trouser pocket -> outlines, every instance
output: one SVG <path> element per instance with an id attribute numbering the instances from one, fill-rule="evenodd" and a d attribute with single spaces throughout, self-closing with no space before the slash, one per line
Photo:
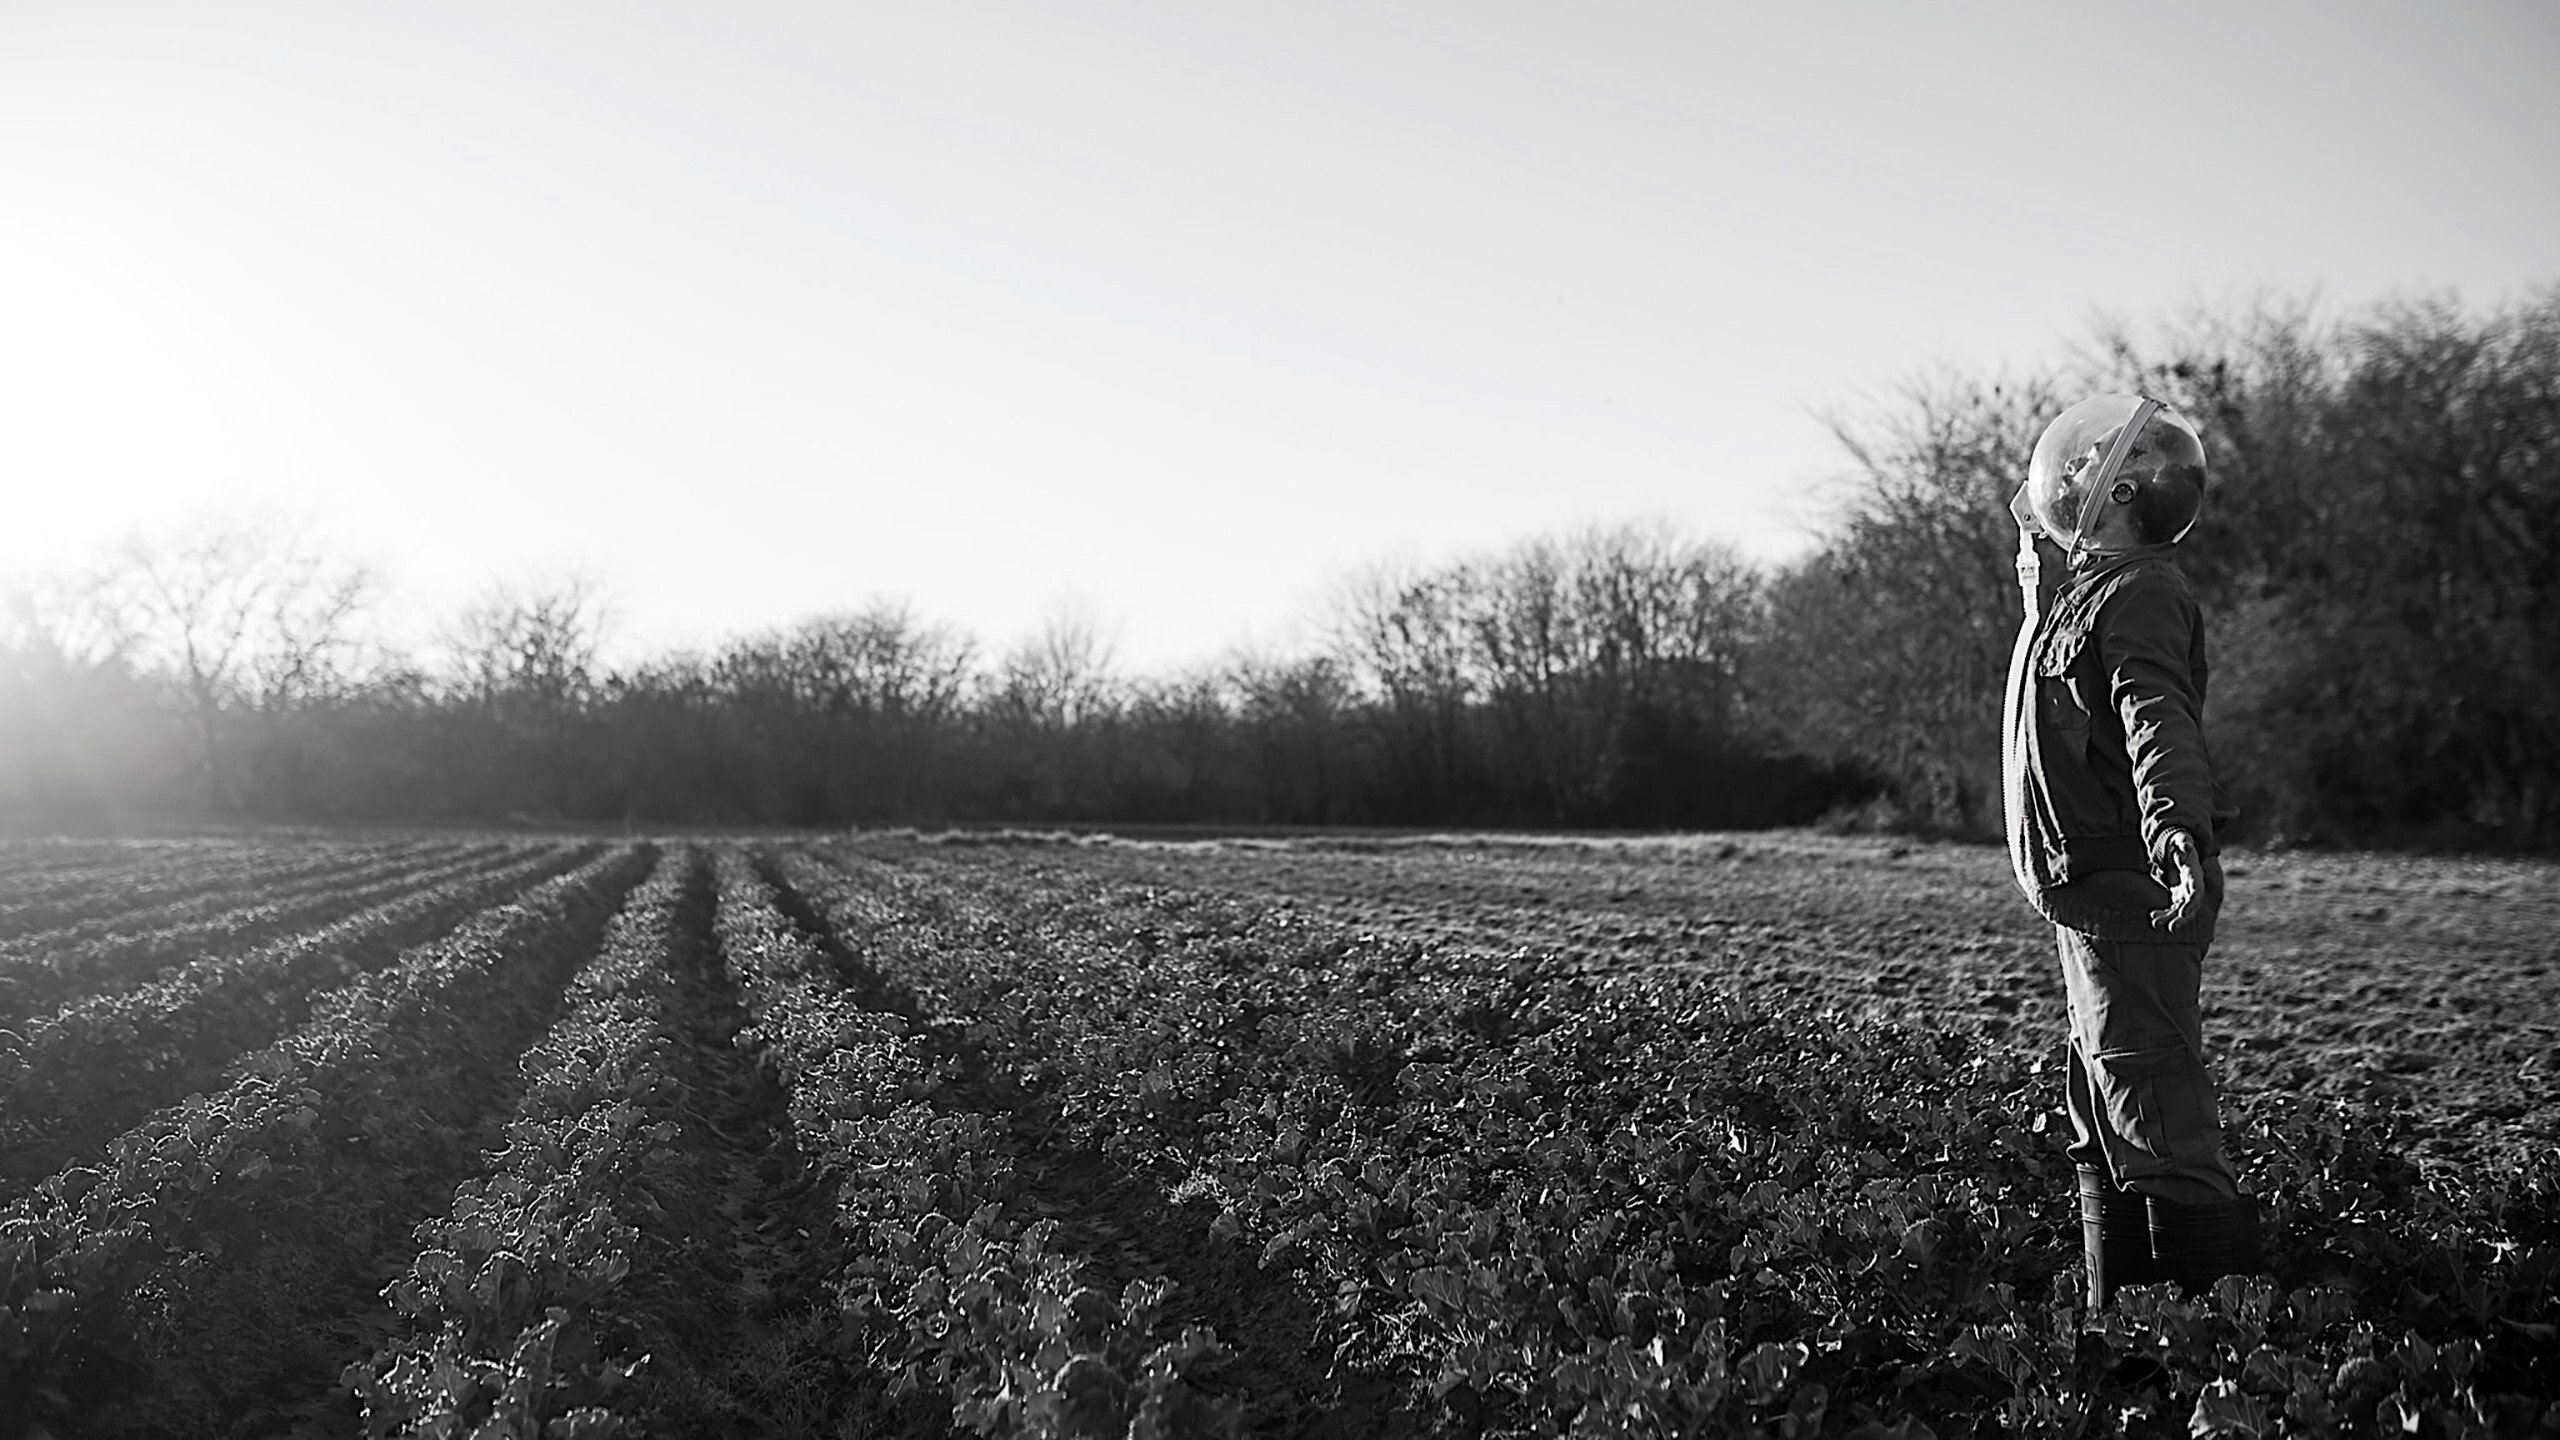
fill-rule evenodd
<path id="1" fill-rule="evenodd" d="M 2104 1135 L 2109 1161 L 2120 1182 L 2167 1175 L 2224 1177 L 2228 1175 L 2210 1078 L 2193 1052 L 2182 1043 L 2149 1048 L 2102 1050 L 2095 1055 L 2092 1071 L 2097 1127 Z"/>
<path id="2" fill-rule="evenodd" d="M 2197 1097 L 2183 1072 L 2196 1068 L 2183 1044 L 2136 1050 L 2101 1051 L 2097 1056 L 2100 1070 L 2099 1086 L 2112 1131 L 2150 1153 L 2165 1157 L 2175 1152 L 2174 1135 L 2195 1108 Z"/>

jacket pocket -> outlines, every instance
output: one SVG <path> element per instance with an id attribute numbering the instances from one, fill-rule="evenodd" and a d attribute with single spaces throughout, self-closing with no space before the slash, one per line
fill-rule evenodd
<path id="1" fill-rule="evenodd" d="M 2034 665 L 2039 720 L 2046 728 L 2077 738 L 2085 746 L 2093 724 L 2088 698 L 2075 674 L 2090 637 L 2086 624 L 2065 624 L 2048 633 L 2039 643 Z"/>

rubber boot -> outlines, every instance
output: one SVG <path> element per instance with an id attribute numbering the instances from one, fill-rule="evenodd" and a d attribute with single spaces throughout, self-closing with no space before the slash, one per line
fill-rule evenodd
<path id="1" fill-rule="evenodd" d="M 2256 1196 L 2244 1195 L 2225 1202 L 2179 1204 L 2151 1198 L 2146 1206 L 2150 1245 L 2164 1279 L 2174 1280 L 2188 1297 L 2207 1290 L 2223 1275 L 2255 1273 L 2263 1269 L 2258 1202 Z"/>
<path id="2" fill-rule="evenodd" d="M 2077 1167 L 2078 1191 L 2084 1238 L 2088 1306 L 2093 1310 L 2108 1306 L 2116 1290 L 2124 1285 L 2154 1283 L 2169 1277 L 2154 1259 L 2151 1224 L 2143 1195 L 2114 1186 L 2106 1170 L 2095 1167 Z"/>

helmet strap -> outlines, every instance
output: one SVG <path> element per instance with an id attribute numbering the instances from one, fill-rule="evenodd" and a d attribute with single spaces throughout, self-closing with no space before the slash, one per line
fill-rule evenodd
<path id="1" fill-rule="evenodd" d="M 2153 419 L 2166 407 L 2158 400 L 2143 395 L 2130 416 L 2119 429 L 2084 490 L 2068 559 L 2074 566 L 2090 548 L 2088 532 L 2097 514 L 2101 496 L 2106 495 L 2113 489 L 2115 476 Z"/>

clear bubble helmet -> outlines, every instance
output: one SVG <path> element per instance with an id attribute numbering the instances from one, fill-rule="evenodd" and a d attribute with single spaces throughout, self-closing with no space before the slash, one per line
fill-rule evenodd
<path id="1" fill-rule="evenodd" d="M 2019 500 L 2044 535 L 2071 551 L 2107 549 L 2110 536 L 2143 546 L 2175 544 L 2185 537 L 2199 516 L 2207 475 L 2203 445 L 2191 422 L 2162 402 L 2137 394 L 2107 393 L 2084 399 L 2055 417 L 2037 441 Z M 2110 512 L 2122 507 L 2129 522 L 2120 530 L 2110 530 Z"/>

